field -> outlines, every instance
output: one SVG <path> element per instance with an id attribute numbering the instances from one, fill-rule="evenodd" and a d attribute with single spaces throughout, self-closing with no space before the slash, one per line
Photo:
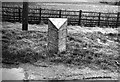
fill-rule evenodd
<path id="1" fill-rule="evenodd" d="M 28 22 L 30 24 L 40 24 L 41 22 L 41 21 L 47 24 L 48 18 L 68 18 L 68 25 L 78 25 L 86 27 L 97 27 L 95 26 L 102 27 L 111 27 L 116 28 L 120 26 L 120 14 L 116 12 L 118 12 L 119 11 L 114 12 L 114 10 L 118 10 L 118 8 L 117 6 L 105 5 L 102 6 L 102 3 L 101 5 L 97 3 L 96 4 L 90 3 L 92 4 L 85 3 L 73 3 L 75 4 L 69 3 L 31 3 L 33 2 L 29 3 L 29 7 Z M 9 3 L 3 3 L 3 8 L 2 6 L 3 11 L 2 12 L 2 16 L 3 20 L 1 21 L 14 22 L 22 22 L 22 8 L 18 7 L 23 4 L 17 3 L 13 3 L 15 4 Z M 79 11 L 77 9 L 77 6 L 81 6 L 81 7 L 78 7 L 78 8 L 82 8 L 83 7 L 81 5 L 82 4 L 84 8 Z M 110 8 L 101 8 L 101 6 L 103 7 L 105 6 Z M 87 9 L 88 7 L 88 10 L 84 10 L 85 8 Z M 100 9 L 106 9 L 105 11 Z M 68 8 L 66 7 L 70 7 L 70 9 Z M 99 11 L 95 10 L 98 9 Z M 76 9 L 74 9 L 75 7 Z M 92 9 L 89 9 L 90 8 Z"/>
<path id="2" fill-rule="evenodd" d="M 53 3 L 44 3 L 46 4 L 42 4 L 43 9 L 44 8 L 55 9 L 59 9 L 72 10 L 76 10 L 76 11 L 80 10 L 87 11 L 100 12 L 110 12 L 108 13 L 113 12 L 118 12 L 118 6 L 104 5 L 105 4 L 95 3 L 80 3 L 74 4 L 70 3 L 72 4 L 67 3 L 69 4 L 63 3 L 65 4 L 61 3 L 57 3 L 59 4 Z M 41 3 L 36 4 L 39 5 L 41 5 Z"/>
<path id="3" fill-rule="evenodd" d="M 115 13 L 119 11 L 118 7 L 119 8 L 118 6 L 110 5 L 103 4 L 99 3 L 91 3 L 77 2 L 69 3 L 68 1 L 67 3 L 61 2 L 57 3 L 53 2 L 41 2 L 43 3 L 36 2 L 32 2 L 28 4 L 31 6 L 29 7 L 36 7 L 36 6 L 40 8 L 51 9 L 58 9 L 69 10 L 73 10 L 80 11 L 78 10 L 89 11 L 98 12 L 111 13 Z M 6 4 L 17 5 L 15 6 L 19 5 L 22 6 L 22 3 L 12 2 L 14 3 L 2 3 L 3 5 Z"/>
<path id="4" fill-rule="evenodd" d="M 71 79 L 118 79 L 120 75 L 120 38 L 119 34 L 120 30 L 119 28 L 108 28 L 90 27 L 70 26 L 68 26 L 68 34 L 67 38 L 68 40 L 67 42 L 68 50 L 59 54 L 54 54 L 50 55 L 47 51 L 47 31 L 48 25 L 29 25 L 29 31 L 23 31 L 21 30 L 22 28 L 20 23 L 15 23 L 3 22 L 2 25 L 3 27 L 1 31 L 2 35 L 2 56 L 3 68 L 9 67 L 10 69 L 10 65 L 15 65 L 13 66 L 21 67 L 25 70 L 27 69 L 26 74 L 27 72 L 29 77 L 30 75 L 34 76 L 27 79 L 32 79 L 41 80 L 45 79 L 48 80 L 52 79 L 50 80 L 66 79 L 64 80 Z"/>

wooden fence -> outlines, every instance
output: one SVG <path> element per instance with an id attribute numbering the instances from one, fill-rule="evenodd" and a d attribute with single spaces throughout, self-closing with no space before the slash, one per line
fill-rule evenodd
<path id="1" fill-rule="evenodd" d="M 68 24 L 71 25 L 77 25 L 84 26 L 93 27 L 97 26 L 102 27 L 116 27 L 120 26 L 120 13 L 107 13 L 95 12 L 81 11 L 83 10 L 77 11 L 63 10 L 59 10 L 45 9 L 37 8 L 39 7 L 33 8 L 29 7 L 28 22 L 28 23 L 33 24 L 38 24 L 42 22 L 46 23 L 47 25 L 48 19 L 49 18 L 68 18 Z M 2 21 L 15 22 L 22 22 L 22 7 L 17 6 L 3 5 L 2 8 Z"/>

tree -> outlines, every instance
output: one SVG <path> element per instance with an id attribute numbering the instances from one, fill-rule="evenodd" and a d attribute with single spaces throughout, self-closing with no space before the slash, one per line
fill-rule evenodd
<path id="1" fill-rule="evenodd" d="M 28 0 L 24 0 L 23 5 L 22 18 L 22 30 L 28 30 Z"/>

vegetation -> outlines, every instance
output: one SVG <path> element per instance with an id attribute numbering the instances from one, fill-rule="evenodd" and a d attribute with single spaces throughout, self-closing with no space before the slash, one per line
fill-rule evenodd
<path id="1" fill-rule="evenodd" d="M 81 10 L 84 11 L 97 12 L 110 13 L 108 12 L 114 13 L 118 12 L 118 7 L 116 6 L 110 5 L 106 5 L 98 3 L 81 3 L 83 2 L 77 3 L 72 2 L 74 3 L 55 3 L 51 2 L 47 3 L 48 2 L 44 3 L 32 2 L 30 4 L 29 2 L 29 6 L 30 8 L 34 8 L 38 7 L 36 8 L 48 9 L 52 9 L 61 10 L 59 9 L 68 10 L 73 10 L 77 11 Z M 22 7 L 22 3 L 18 2 L 14 3 L 16 2 L 10 3 L 12 2 L 8 3 L 10 2 L 6 2 L 2 3 L 3 7 L 5 5 L 9 7 L 14 7 L 15 6 L 16 7 L 18 6 Z"/>
<path id="2" fill-rule="evenodd" d="M 91 30 L 93 32 L 85 32 L 86 27 L 82 29 L 81 27 L 77 28 L 76 27 L 78 26 L 72 26 L 74 27 L 69 26 L 68 29 L 69 33 L 67 39 L 68 39 L 67 44 L 67 49 L 69 49 L 65 52 L 62 52 L 58 54 L 56 54 L 48 53 L 47 48 L 47 32 L 39 31 L 22 31 L 19 29 L 17 29 L 22 27 L 18 26 L 20 27 L 15 27 L 21 24 L 13 24 L 13 27 L 10 23 L 10 25 L 5 25 L 3 26 L 3 30 L 1 31 L 3 35 L 2 36 L 2 58 L 3 58 L 2 62 L 5 63 L 13 64 L 26 63 L 31 63 L 33 64 L 38 61 L 47 61 L 55 63 L 62 63 L 68 65 L 86 66 L 90 66 L 90 67 L 94 66 L 98 66 L 99 68 L 106 69 L 113 71 L 117 70 L 119 73 L 120 67 L 120 44 L 120 39 L 117 33 L 108 33 L 106 32 L 105 34 L 100 31 L 95 31 L 95 32 Z M 75 31 L 73 28 L 79 29 L 79 31 Z M 34 28 L 35 28 L 35 26 L 31 27 Z M 114 30 L 116 29 L 111 29 Z"/>

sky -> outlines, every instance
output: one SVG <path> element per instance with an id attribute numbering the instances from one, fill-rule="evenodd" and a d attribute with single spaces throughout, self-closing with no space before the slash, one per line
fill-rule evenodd
<path id="1" fill-rule="evenodd" d="M 106 1 L 120 1 L 120 0 L 29 0 L 27 1 L 34 2 L 93 2 Z M 0 1 L 5 2 L 23 2 L 23 0 L 0 0 Z"/>

